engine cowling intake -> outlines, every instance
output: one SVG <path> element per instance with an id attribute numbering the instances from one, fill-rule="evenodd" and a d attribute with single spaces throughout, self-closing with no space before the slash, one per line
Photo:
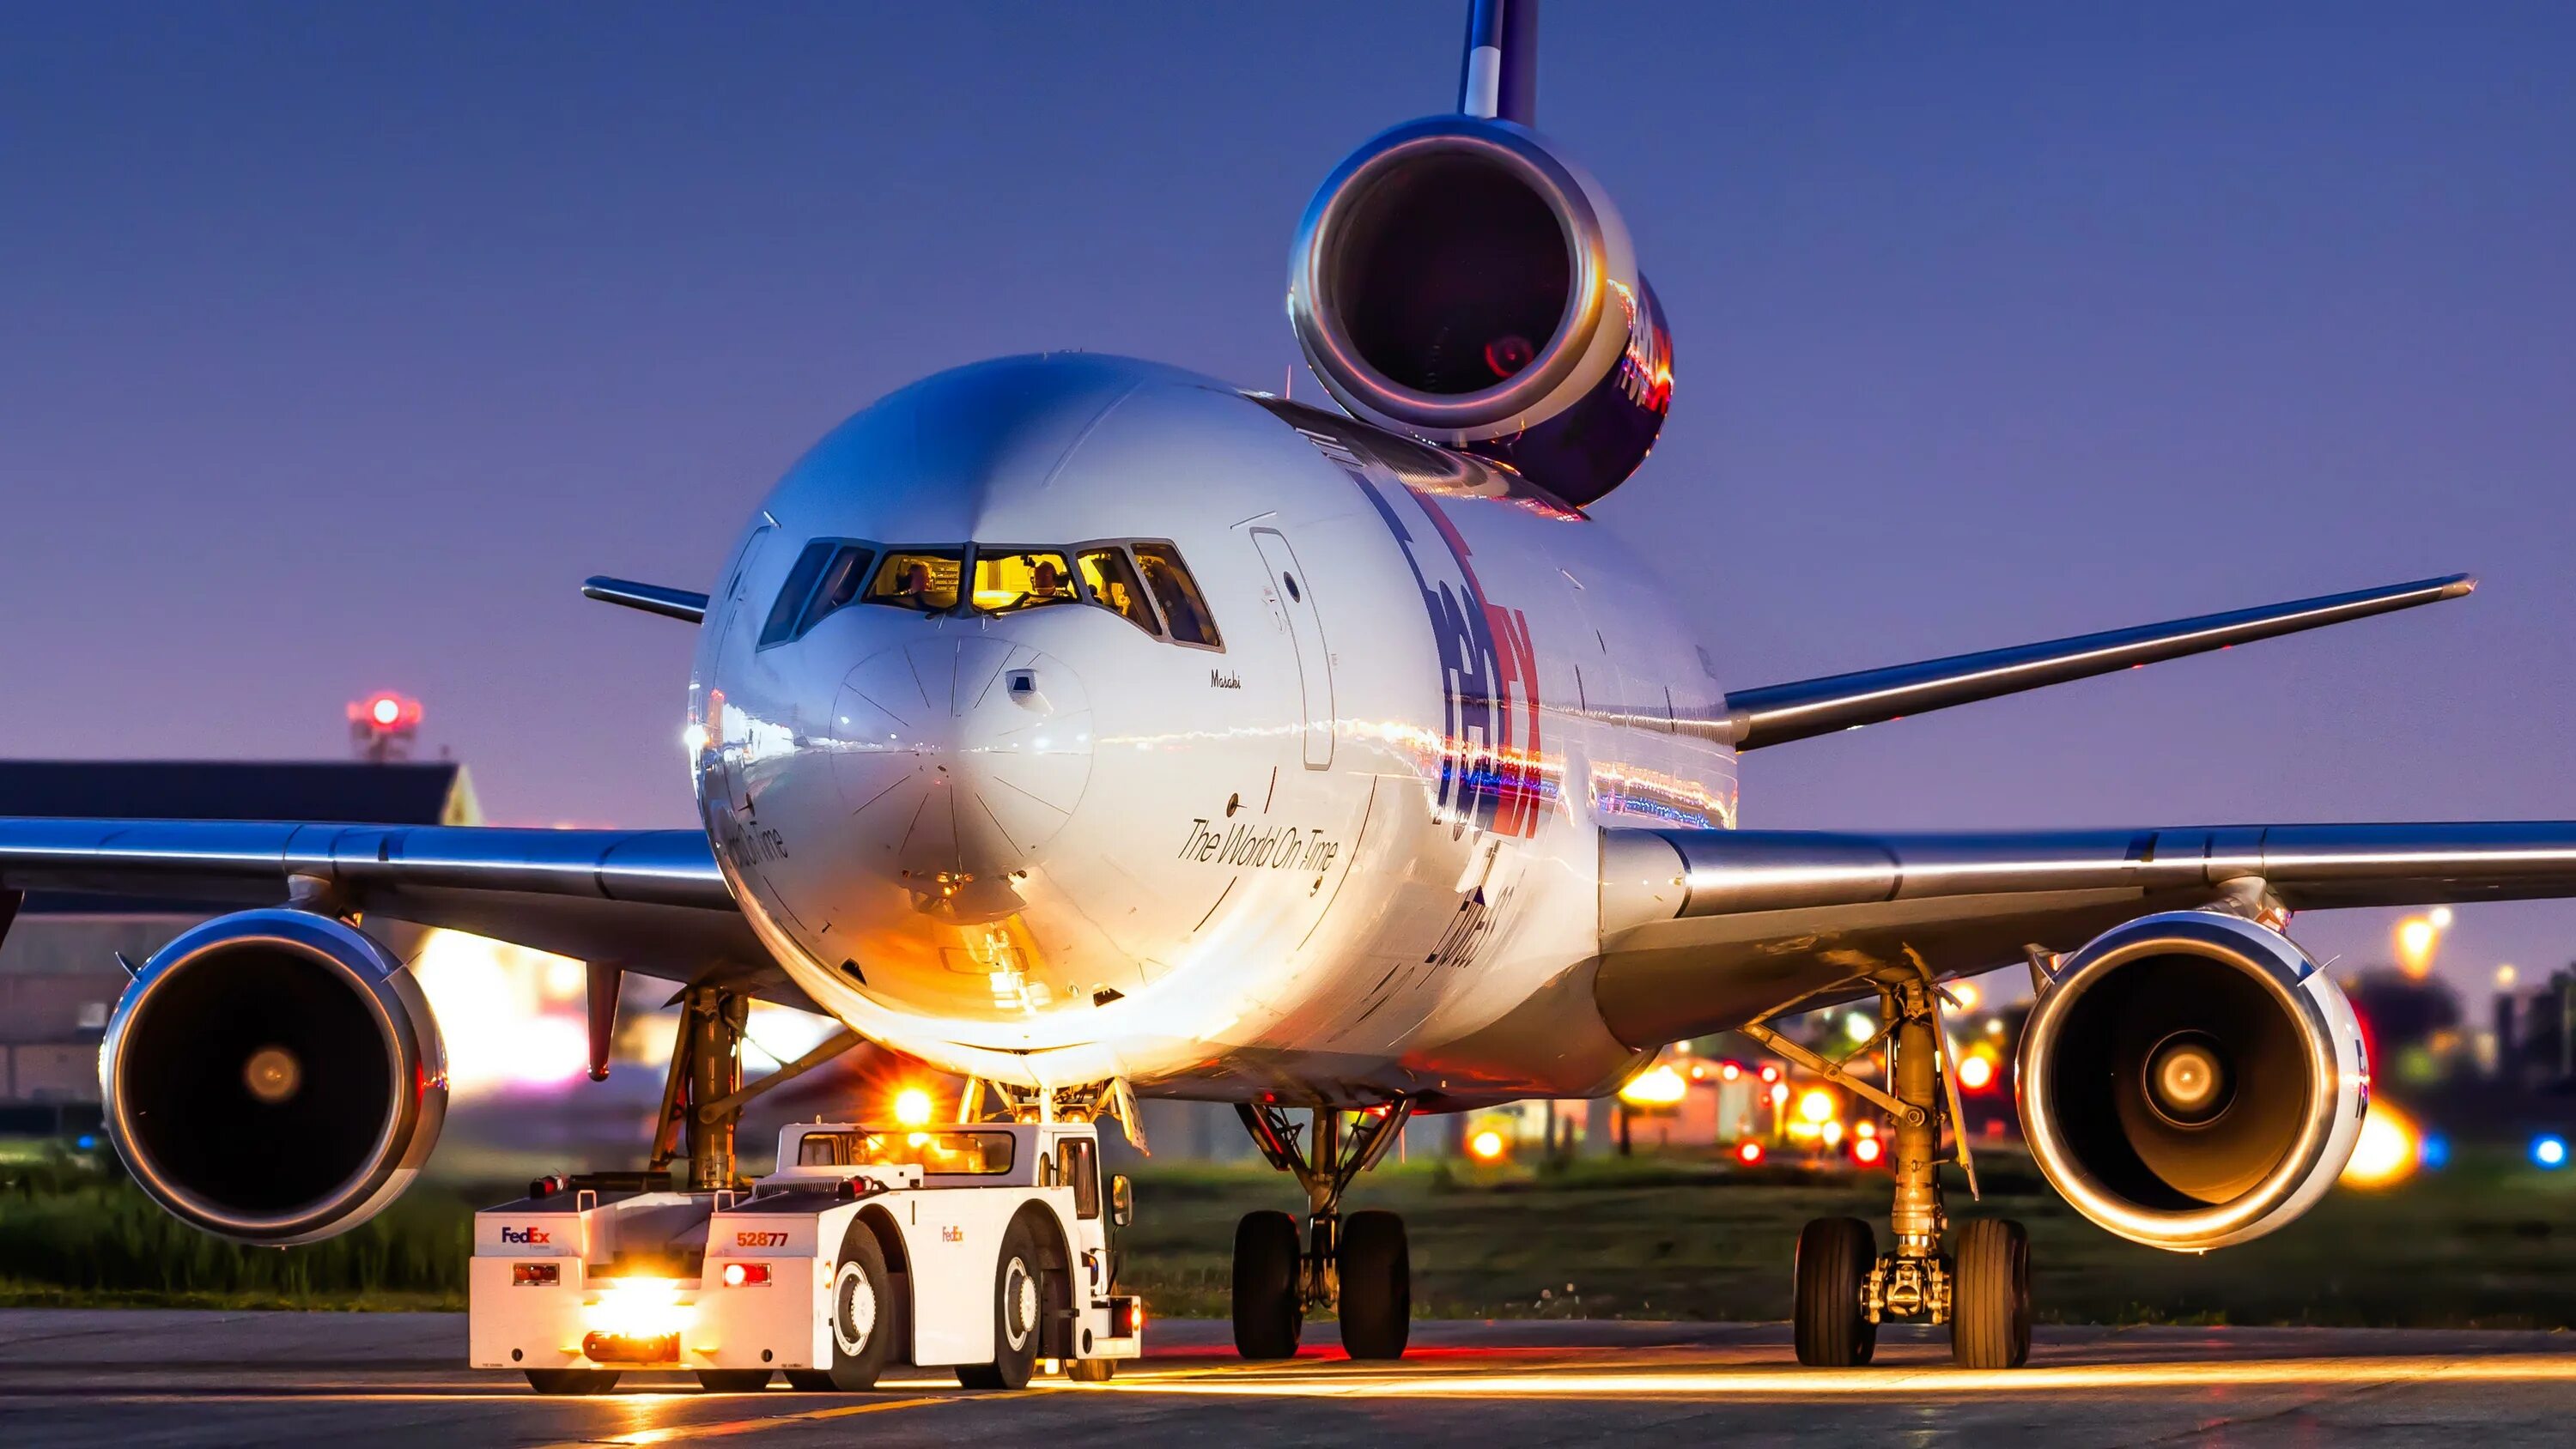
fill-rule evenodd
<path id="1" fill-rule="evenodd" d="M 2180 1251 L 2197 1251 L 2256 1238 L 2300 1216 L 2332 1185 L 2351 1155 L 2367 1104 L 2368 1071 L 2358 1023 L 2347 1000 L 2303 950 L 2278 931 L 2239 917 L 2205 910 L 2150 915 L 2111 929 L 2066 959 L 2025 1025 L 2018 1074 L 2024 1131 L 2037 1164 L 2053 1186 L 2093 1222 L 2135 1242 Z"/>
<path id="2" fill-rule="evenodd" d="M 194 927 L 151 956 L 118 1000 L 102 1046 L 101 1073 L 109 1138 L 140 1186 L 175 1216 L 211 1233 L 245 1242 L 286 1245 L 324 1238 L 359 1225 L 406 1189 L 434 1146 L 446 1107 L 444 1048 L 425 998 L 405 965 L 377 940 L 342 920 L 301 909 L 235 912 Z"/>
<path id="3" fill-rule="evenodd" d="M 1650 451 L 1670 404 L 1670 336 L 1658 304 L 1640 274 L 1624 223 L 1598 184 L 1521 125 L 1464 116 L 1442 116 L 1400 125 L 1361 147 L 1328 178 L 1307 209 L 1292 256 L 1290 316 L 1303 352 L 1328 391 L 1356 417 L 1509 464 L 1544 489 L 1577 506 L 1593 503 L 1631 475 Z"/>

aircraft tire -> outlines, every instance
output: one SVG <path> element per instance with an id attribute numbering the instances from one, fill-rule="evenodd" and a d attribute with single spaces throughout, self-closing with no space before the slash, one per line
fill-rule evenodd
<path id="1" fill-rule="evenodd" d="M 1962 1225 L 1955 1259 L 1950 1326 L 1954 1360 L 1962 1368 L 1997 1369 L 2020 1367 L 2027 1361 L 2031 1336 L 2027 1234 L 2020 1222 L 2003 1219 L 1973 1219 Z"/>
<path id="2" fill-rule="evenodd" d="M 1246 1360 L 1276 1360 L 1295 1356 L 1304 1317 L 1299 1283 L 1302 1254 L 1295 1219 L 1282 1211 L 1247 1213 L 1238 1223 L 1232 1258 L 1231 1309 L 1234 1339 L 1239 1355 Z"/>
<path id="3" fill-rule="evenodd" d="M 1342 1225 L 1339 1254 L 1340 1295 L 1338 1313 L 1344 1347 L 1354 1360 L 1393 1360 L 1401 1358 L 1408 1342 L 1411 1302 L 1408 1240 L 1402 1218 L 1391 1212 L 1371 1210 L 1352 1213 Z"/>
<path id="4" fill-rule="evenodd" d="M 1876 1330 L 1861 1307 L 1861 1292 L 1866 1277 L 1877 1256 L 1871 1227 L 1857 1218 L 1814 1219 L 1805 1226 L 1799 1238 L 1795 1260 L 1794 1340 L 1799 1363 L 1817 1367 L 1850 1367 L 1869 1363 L 1874 1353 Z"/>
<path id="5" fill-rule="evenodd" d="M 1115 1375 L 1117 1360 L 1104 1358 L 1071 1360 L 1067 1363 L 1066 1374 L 1072 1381 L 1090 1383 L 1104 1383 L 1110 1381 Z"/>

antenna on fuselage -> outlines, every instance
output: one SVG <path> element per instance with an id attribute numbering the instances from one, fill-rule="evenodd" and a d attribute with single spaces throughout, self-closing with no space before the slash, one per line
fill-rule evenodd
<path id="1" fill-rule="evenodd" d="M 1471 0 L 1458 109 L 1465 115 L 1534 126 L 1538 0 Z"/>

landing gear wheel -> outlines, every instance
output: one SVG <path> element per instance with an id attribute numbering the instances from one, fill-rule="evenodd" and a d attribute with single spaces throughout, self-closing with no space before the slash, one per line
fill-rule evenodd
<path id="1" fill-rule="evenodd" d="M 831 1283 L 828 1307 L 832 1357 L 828 1370 L 791 1370 L 788 1381 L 801 1390 L 863 1392 L 871 1390 L 890 1358 L 897 1313 L 890 1275 L 881 1246 L 864 1222 L 853 1220 L 846 1230 Z"/>
<path id="2" fill-rule="evenodd" d="M 996 1278 L 994 1361 L 983 1365 L 959 1365 L 955 1371 L 960 1385 L 969 1389 L 1018 1390 L 1027 1386 L 1035 1371 L 1046 1299 L 1035 1237 L 1024 1222 L 1015 1222 L 1004 1236 Z"/>
<path id="3" fill-rule="evenodd" d="M 701 1389 L 711 1392 L 757 1392 L 765 1389 L 771 1376 L 770 1369 L 750 1370 L 701 1369 L 695 1372 Z"/>
<path id="4" fill-rule="evenodd" d="M 2002 1219 L 1976 1219 L 1966 1222 L 1959 1233 L 1953 1280 L 1950 1329 L 1955 1363 L 1966 1368 L 1995 1369 L 2023 1366 L 2029 1354 L 2031 1326 L 2027 1235 L 2021 1223 Z"/>
<path id="5" fill-rule="evenodd" d="M 1067 1375 L 1072 1381 L 1090 1383 L 1106 1383 L 1114 1377 L 1117 1360 L 1100 1358 L 1096 1359 L 1081 1359 L 1068 1362 L 1066 1369 Z"/>
<path id="6" fill-rule="evenodd" d="M 525 1371 L 527 1380 L 537 1393 L 552 1395 L 591 1395 L 607 1393 L 613 1389 L 620 1377 L 620 1371 L 588 1369 L 530 1369 Z"/>
<path id="7" fill-rule="evenodd" d="M 1876 1327 L 1862 1309 L 1862 1286 L 1877 1257 L 1871 1226 L 1856 1218 L 1829 1218 L 1810 1221 L 1800 1234 L 1795 1261 L 1794 1337 L 1798 1362 L 1812 1367 L 1849 1367 L 1869 1363 L 1874 1353 Z"/>
<path id="8" fill-rule="evenodd" d="M 1354 1360 L 1393 1360 L 1402 1357 L 1408 1341 L 1411 1304 L 1408 1243 L 1402 1219 L 1394 1213 L 1374 1210 L 1352 1213 L 1342 1225 L 1339 1252 L 1339 1316 L 1343 1346 Z"/>
<path id="9" fill-rule="evenodd" d="M 1303 1314 L 1300 1290 L 1302 1255 L 1296 1221 L 1285 1212 L 1263 1211 L 1246 1214 L 1238 1223 L 1232 1259 L 1231 1304 L 1234 1341 L 1240 1356 L 1251 1361 L 1293 1358 L 1298 1346 Z"/>

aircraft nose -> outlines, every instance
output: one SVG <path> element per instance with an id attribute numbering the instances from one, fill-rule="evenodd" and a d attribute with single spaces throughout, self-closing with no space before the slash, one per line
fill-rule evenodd
<path id="1" fill-rule="evenodd" d="M 989 919 L 1019 908 L 1008 877 L 1039 862 L 1080 801 L 1091 770 L 1092 722 L 1089 702 L 1074 671 L 1053 655 L 989 635 L 961 634 L 909 642 L 868 656 L 849 672 L 838 691 L 832 716 L 835 779 L 864 856 L 917 895 L 924 907 L 965 919 Z"/>

